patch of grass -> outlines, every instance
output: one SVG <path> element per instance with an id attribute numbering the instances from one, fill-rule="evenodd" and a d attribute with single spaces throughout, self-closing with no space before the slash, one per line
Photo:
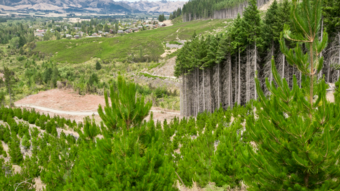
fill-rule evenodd
<path id="1" fill-rule="evenodd" d="M 170 53 L 172 54 L 167 55 L 168 60 L 169 59 L 174 57 L 178 55 L 179 51 L 177 49 L 177 51 Z"/>
<path id="2" fill-rule="evenodd" d="M 166 80 L 166 77 L 162 77 L 156 76 L 150 74 L 144 73 L 138 73 L 141 75 L 145 76 L 145 77 L 154 79 L 159 78 L 164 80 L 165 78 Z"/>
<path id="3" fill-rule="evenodd" d="M 148 67 L 148 71 L 149 70 L 153 69 L 161 65 L 163 63 L 156 63 L 151 65 Z"/>
<path id="4" fill-rule="evenodd" d="M 175 41 L 170 41 L 169 44 L 171 44 L 182 45 L 182 43 Z"/>
<path id="5" fill-rule="evenodd" d="M 138 55 L 141 47 L 143 47 L 143 51 L 144 55 L 159 56 L 164 53 L 164 46 L 161 44 L 165 41 L 175 41 L 178 33 L 179 38 L 183 40 L 190 39 L 195 30 L 197 34 L 202 34 L 207 31 L 213 31 L 214 29 L 226 26 L 227 25 L 223 22 L 227 20 L 206 20 L 204 21 L 194 21 L 174 24 L 173 26 L 160 28 L 152 30 L 143 31 L 122 36 L 117 36 L 113 38 L 86 38 L 75 40 L 68 40 L 68 39 L 48 41 L 43 41 L 37 42 L 37 47 L 33 50 L 48 55 L 54 55 L 51 59 L 58 62 L 81 63 L 90 60 L 91 58 L 98 58 L 109 61 L 114 60 L 125 61 L 130 54 Z M 178 29 L 180 29 L 177 34 Z"/>
<path id="6" fill-rule="evenodd" d="M 178 24 L 183 22 L 183 20 L 182 15 L 172 20 L 173 25 L 174 24 Z"/>

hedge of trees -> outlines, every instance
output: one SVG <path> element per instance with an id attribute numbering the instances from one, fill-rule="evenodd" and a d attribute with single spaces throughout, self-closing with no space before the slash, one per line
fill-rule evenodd
<path id="1" fill-rule="evenodd" d="M 280 50 L 280 35 L 284 25 L 289 26 L 294 34 L 297 30 L 295 26 L 287 13 L 291 10 L 292 5 L 288 1 L 278 4 L 275 0 L 262 20 L 256 5 L 256 1 L 252 0 L 247 8 L 243 11 L 243 17 L 239 16 L 235 19 L 232 27 L 224 34 L 218 34 L 214 36 L 198 36 L 194 35 L 192 40 L 186 43 L 179 53 L 176 62 L 175 75 L 184 77 L 182 88 L 184 93 L 182 96 L 182 106 L 184 115 L 195 115 L 199 112 L 206 110 L 211 111 L 220 107 L 220 103 L 225 109 L 229 106 L 232 107 L 235 103 L 244 104 L 252 99 L 257 99 L 257 94 L 254 80 L 256 72 L 261 82 L 261 86 L 267 96 L 271 93 L 265 88 L 265 80 L 267 77 L 271 83 L 273 79 L 271 60 L 273 56 L 277 63 L 275 66 L 282 77 L 286 78 L 290 87 L 293 87 L 293 76 L 296 75 L 299 84 L 301 84 L 302 78 L 302 74 L 297 68 L 290 65 L 285 55 Z M 323 20 L 328 22 L 320 22 L 320 28 L 318 33 L 319 38 L 322 38 L 323 30 L 330 32 L 330 39 L 332 39 L 325 50 L 320 54 L 324 56 L 325 62 L 323 68 L 318 75 L 319 80 L 324 75 L 327 82 L 334 83 L 339 79 L 340 75 L 338 68 L 332 66 L 335 64 L 340 64 L 339 56 L 340 47 L 339 49 L 340 36 L 334 24 L 340 17 L 335 15 L 330 8 L 326 8 L 331 5 L 325 4 L 323 10 Z M 293 41 L 284 41 L 290 47 L 294 47 L 298 44 Z M 330 13 L 335 16 L 330 17 Z"/>

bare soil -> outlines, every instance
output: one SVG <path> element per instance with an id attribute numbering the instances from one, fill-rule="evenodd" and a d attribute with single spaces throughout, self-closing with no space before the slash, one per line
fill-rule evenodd
<path id="1" fill-rule="evenodd" d="M 43 91 L 37 94 L 29 96 L 23 99 L 16 102 L 15 101 L 15 105 L 25 105 L 24 108 L 33 108 L 29 106 L 37 106 L 41 107 L 48 108 L 60 111 L 65 111 L 80 112 L 93 112 L 95 117 L 96 121 L 100 121 L 100 117 L 96 113 L 99 105 L 105 105 L 105 101 L 103 96 L 95 95 L 80 95 L 72 90 L 58 89 L 51 89 L 53 90 Z M 166 110 L 159 108 L 154 107 L 150 110 L 153 112 L 153 118 L 156 122 L 157 120 L 162 121 L 166 119 L 169 121 L 175 117 L 179 117 L 181 112 L 177 111 Z M 83 121 L 84 115 L 77 115 L 61 114 L 58 111 L 58 115 L 65 118 L 78 121 Z M 42 109 L 35 109 L 37 111 L 54 116 L 57 113 L 49 111 L 46 111 Z"/>
<path id="2" fill-rule="evenodd" d="M 165 64 L 163 66 L 152 69 L 152 73 L 153 75 L 169 77 L 174 77 L 175 68 L 174 70 L 176 63 L 176 58 L 178 57 L 174 56 L 176 57 L 171 58 L 165 62 Z"/>

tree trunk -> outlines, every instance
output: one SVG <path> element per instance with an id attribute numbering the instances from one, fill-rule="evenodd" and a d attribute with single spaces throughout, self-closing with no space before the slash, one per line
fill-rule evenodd
<path id="1" fill-rule="evenodd" d="M 321 20 L 321 42 L 323 38 L 323 17 Z M 323 75 L 322 68 L 318 75 L 318 79 L 321 79 L 322 77 L 322 73 Z M 323 54 L 322 55 L 322 50 L 320 53 L 320 58 L 321 58 Z"/>
<path id="2" fill-rule="evenodd" d="M 8 86 L 10 100 L 10 109 L 12 106 L 12 101 L 11 88 L 9 84 L 8 83 L 9 88 Z"/>
<path id="3" fill-rule="evenodd" d="M 286 55 L 282 54 L 283 55 L 282 60 L 283 58 L 282 67 L 282 76 L 280 77 L 284 78 L 285 77 L 284 73 L 285 75 L 284 71 L 285 73 L 285 56 Z"/>
<path id="4" fill-rule="evenodd" d="M 241 74 L 240 59 L 240 47 L 238 50 L 238 60 L 239 58 L 238 63 L 238 97 L 237 101 L 239 105 L 241 101 L 241 82 L 240 84 L 241 80 L 241 76 L 240 78 Z"/>
<path id="5" fill-rule="evenodd" d="M 217 65 L 218 69 L 218 81 L 217 79 L 218 87 L 218 96 L 217 109 L 220 107 L 220 102 L 221 104 L 220 99 L 220 64 Z"/>
<path id="6" fill-rule="evenodd" d="M 237 65 L 238 67 L 237 62 L 237 56 L 236 58 L 236 63 L 234 67 L 235 68 L 234 71 L 234 79 L 235 81 L 234 94 L 235 92 L 234 97 L 234 102 L 233 106 L 237 101 L 237 96 L 238 98 L 237 89 L 237 83 L 238 79 L 237 75 L 238 77 L 237 72 L 238 74 Z"/>
<path id="7" fill-rule="evenodd" d="M 273 76 L 272 69 L 271 60 L 270 62 L 270 84 L 273 80 Z M 273 51 L 275 50 L 273 50 L 274 48 L 274 44 L 272 41 L 271 53 L 271 57 L 272 59 L 274 55 Z"/>
<path id="8" fill-rule="evenodd" d="M 196 68 L 196 95 L 197 99 L 196 104 L 197 104 L 196 109 L 196 117 L 200 111 L 199 112 L 200 106 L 200 101 L 199 103 L 200 98 L 199 79 L 199 68 Z"/>
<path id="9" fill-rule="evenodd" d="M 338 60 L 338 66 L 340 66 L 340 32 L 338 32 L 339 42 L 339 46 L 338 51 L 339 49 Z M 340 70 L 338 70 L 337 73 L 337 82 L 339 80 L 340 74 Z"/>
<path id="10" fill-rule="evenodd" d="M 232 76 L 231 69 L 231 57 L 229 54 L 228 65 L 229 69 L 228 70 L 229 73 L 228 78 L 229 78 L 228 83 L 228 88 L 229 86 L 228 91 L 229 96 L 228 103 L 228 104 L 231 108 L 232 104 L 231 102 L 232 94 L 232 78 L 231 74 Z"/>
<path id="11" fill-rule="evenodd" d="M 257 52 L 256 39 L 255 41 L 255 56 L 254 71 L 254 77 L 256 77 L 257 67 Z M 256 85 L 254 82 L 254 99 L 257 100 L 257 98 Z"/>
<path id="12" fill-rule="evenodd" d="M 205 97 L 205 71 L 203 67 L 203 84 L 202 82 L 203 86 L 203 111 L 206 111 L 206 107 L 205 100 L 206 102 Z"/>
<path id="13" fill-rule="evenodd" d="M 185 89 L 184 87 L 185 91 L 184 89 L 185 95 L 184 93 L 185 99 L 184 97 L 185 102 L 183 103 L 185 103 L 185 107 L 183 108 L 185 108 L 184 113 L 185 116 L 187 116 L 188 105 L 187 94 L 187 77 L 185 73 L 184 78 L 184 85 Z"/>

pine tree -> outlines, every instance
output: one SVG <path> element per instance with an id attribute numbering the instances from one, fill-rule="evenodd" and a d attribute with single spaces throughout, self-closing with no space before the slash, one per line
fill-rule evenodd
<path id="1" fill-rule="evenodd" d="M 340 6 L 340 2 L 337 0 L 324 0 L 323 9 L 323 15 L 325 27 L 327 28 L 327 32 L 332 36 L 334 33 L 338 33 L 340 28 L 340 11 L 339 13 Z"/>
<path id="2" fill-rule="evenodd" d="M 98 60 L 96 63 L 96 70 L 100 70 L 101 69 L 101 65 Z"/>
<path id="3" fill-rule="evenodd" d="M 90 141 L 94 141 L 96 136 L 99 134 L 99 129 L 96 124 L 94 120 L 93 121 L 91 125 L 91 120 L 87 116 L 84 120 L 84 127 L 83 129 L 84 133 L 80 131 L 79 130 L 79 135 L 80 135 L 82 139 L 86 140 L 89 139 Z"/>
<path id="4" fill-rule="evenodd" d="M 263 39 L 265 42 L 265 47 L 271 47 L 274 42 L 278 42 L 280 37 L 280 33 L 283 29 L 283 23 L 281 23 L 279 11 L 280 11 L 279 8 L 278 4 L 276 0 L 274 0 L 273 4 L 270 7 L 267 11 L 267 12 L 264 19 L 264 24 L 262 28 L 262 31 Z"/>
<path id="5" fill-rule="evenodd" d="M 26 150 L 30 148 L 31 144 L 27 135 L 24 135 L 22 141 L 22 145 Z"/>
<path id="6" fill-rule="evenodd" d="M 177 190 L 174 185 L 176 177 L 173 165 L 169 158 L 170 156 L 165 154 L 163 138 L 163 130 L 155 130 L 155 122 L 151 119 L 149 122 L 141 124 L 141 128 L 134 128 L 128 131 L 125 130 L 116 132 L 113 136 L 113 139 L 110 138 L 98 139 L 96 145 L 90 144 L 89 149 L 84 149 L 79 152 L 75 164 L 72 168 L 72 172 L 66 181 L 64 189 L 79 190 Z"/>
<path id="7" fill-rule="evenodd" d="M 285 41 L 281 37 L 281 50 L 285 55 L 289 64 L 293 65 L 299 69 L 303 75 L 303 82 L 300 89 L 294 76 L 293 89 L 290 89 L 286 80 L 281 78 L 276 70 L 274 62 L 272 60 L 272 71 L 277 86 L 267 81 L 267 87 L 272 94 L 269 100 L 265 97 L 260 87 L 259 80 L 255 79 L 260 100 L 256 105 L 256 119 L 254 115 L 247 116 L 247 141 L 252 143 L 246 151 L 241 151 L 244 157 L 243 161 L 251 170 L 244 179 L 249 188 L 255 190 L 338 190 L 340 174 L 338 161 L 339 157 L 338 142 L 339 132 L 337 128 L 332 128 L 340 125 L 339 103 L 329 103 L 326 99 L 326 85 L 324 81 L 316 82 L 314 76 L 321 70 L 323 63 L 323 58 L 317 55 L 326 47 L 328 38 L 325 32 L 321 42 L 317 36 L 320 26 L 322 1 L 303 0 L 299 5 L 297 0 L 293 0 L 294 7 L 291 13 L 291 18 L 297 32 L 294 36 L 286 25 L 283 34 L 286 39 L 301 42 L 307 49 L 307 53 L 303 52 L 301 44 L 290 51 L 285 45 Z"/>
<path id="8" fill-rule="evenodd" d="M 3 155 L 4 151 L 5 153 L 1 140 L 0 142 L 0 155 Z"/>
<path id="9" fill-rule="evenodd" d="M 218 146 L 213 159 L 213 163 L 212 176 L 211 180 L 216 183 L 218 187 L 228 185 L 233 188 L 240 185 L 242 178 L 243 173 L 242 172 L 242 167 L 240 157 L 236 151 L 240 149 L 245 149 L 241 140 L 240 141 L 241 136 L 238 132 L 242 131 L 242 127 L 239 120 L 233 123 L 231 127 L 225 128 L 223 132 L 223 135 L 219 138 L 220 142 Z"/>
<path id="10" fill-rule="evenodd" d="M 12 88 L 14 81 L 14 72 L 8 69 L 9 68 L 4 66 L 4 76 L 6 88 L 10 98 L 10 107 L 12 107 L 12 96 L 14 95 L 14 91 L 13 93 Z"/>
<path id="11" fill-rule="evenodd" d="M 105 104 L 104 110 L 101 105 L 99 105 L 98 112 L 104 123 L 107 128 L 111 131 L 116 129 L 117 127 L 122 128 L 126 128 L 128 129 L 134 126 L 137 127 L 141 124 L 145 117 L 148 115 L 152 105 L 151 101 L 146 103 L 144 101 L 144 96 L 137 97 L 137 93 L 136 84 L 127 82 L 122 76 L 119 76 L 117 80 L 118 82 L 117 87 L 118 85 L 116 92 L 114 90 L 113 84 L 110 88 L 110 104 L 108 98 L 108 94 L 105 90 L 104 96 L 105 94 L 105 100 L 106 106 Z"/>
<path id="12" fill-rule="evenodd" d="M 20 146 L 20 141 L 15 134 L 12 134 L 11 139 L 9 146 L 9 154 L 11 158 L 11 162 L 15 164 L 21 164 L 23 160 L 23 154 L 21 153 Z"/>

